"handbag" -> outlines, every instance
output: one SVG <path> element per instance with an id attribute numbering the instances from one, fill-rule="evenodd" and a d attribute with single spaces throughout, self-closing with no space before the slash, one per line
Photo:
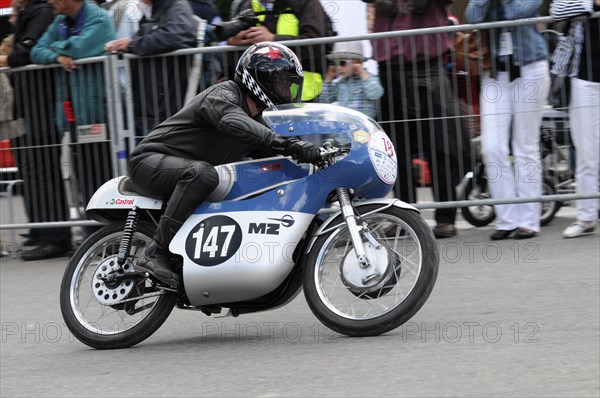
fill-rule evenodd
<path id="1" fill-rule="evenodd" d="M 570 76 L 576 76 L 579 70 L 579 64 L 580 60 L 584 34 L 583 29 L 583 21 L 573 21 L 568 28 L 568 34 L 563 34 L 558 40 L 556 47 L 551 55 L 551 73 L 557 76 L 563 77 Z"/>
<path id="2" fill-rule="evenodd" d="M 491 68 L 491 61 L 488 32 L 480 30 L 473 30 L 469 31 L 457 31 L 454 35 L 454 47 L 456 60 L 459 70 L 466 71 L 472 76 L 479 76 L 483 71 Z"/>

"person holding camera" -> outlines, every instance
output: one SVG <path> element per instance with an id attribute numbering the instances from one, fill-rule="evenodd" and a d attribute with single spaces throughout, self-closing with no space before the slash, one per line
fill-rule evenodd
<path id="1" fill-rule="evenodd" d="M 432 169 L 433 195 L 436 201 L 454 201 L 456 197 L 455 187 L 460 183 L 461 179 L 471 168 L 470 159 L 471 153 L 470 138 L 460 116 L 458 99 L 447 76 L 444 58 L 453 45 L 448 33 L 434 33 L 372 40 L 375 59 L 378 63 L 381 82 L 386 91 L 381 102 L 381 123 L 396 145 L 399 165 L 398 176 L 407 176 L 405 181 L 399 179 L 396 192 L 401 200 L 411 203 L 416 202 L 416 177 L 412 167 L 412 158 L 418 156 L 426 156 Z M 362 0 L 367 3 L 375 3 L 374 33 L 435 27 L 448 25 L 448 8 L 451 0 Z M 435 210 L 436 225 L 433 230 L 436 238 L 449 238 L 457 234 L 455 226 L 456 208 L 445 208 Z"/>
<path id="2" fill-rule="evenodd" d="M 341 42 L 335 43 L 332 54 L 328 55 L 327 60 L 334 62 L 328 68 L 320 99 L 324 103 L 331 103 L 336 102 L 340 105 L 359 111 L 375 119 L 377 115 L 377 100 L 383 96 L 384 90 L 378 77 L 366 71 L 362 65 L 366 59 L 363 54 L 362 42 L 356 41 L 354 42 Z"/>
<path id="3" fill-rule="evenodd" d="M 237 26 L 243 30 L 229 30 L 236 33 L 230 37 L 222 37 L 228 44 L 241 46 L 253 44 L 265 41 L 278 41 L 317 38 L 333 35 L 332 29 L 327 28 L 330 24 L 329 18 L 319 0 L 244 0 L 239 7 L 240 13 L 229 23 L 231 28 Z M 315 99 L 321 92 L 323 82 L 322 78 L 326 65 L 325 59 L 326 51 L 326 45 L 318 45 L 316 46 L 302 46 L 297 49 L 304 71 L 304 83 L 302 101 L 310 101 Z"/>
<path id="4" fill-rule="evenodd" d="M 264 42 L 250 47 L 242 55 L 236 68 L 234 81 L 226 81 L 213 85 L 198 95 L 177 113 L 153 129 L 132 152 L 129 161 L 130 177 L 143 194 L 165 200 L 167 207 L 159 222 L 151 244 L 147 248 L 138 267 L 171 286 L 179 285 L 181 277 L 170 262 L 171 256 L 168 245 L 185 220 L 190 216 L 194 209 L 204 201 L 219 183 L 219 176 L 214 166 L 238 161 L 257 150 L 274 154 L 292 155 L 301 162 L 314 163 L 320 161 L 320 150 L 312 144 L 293 138 L 284 138 L 263 124 L 261 115 L 266 108 L 280 104 L 298 102 L 301 96 L 303 77 L 302 68 L 296 55 L 286 46 L 272 42 Z"/>

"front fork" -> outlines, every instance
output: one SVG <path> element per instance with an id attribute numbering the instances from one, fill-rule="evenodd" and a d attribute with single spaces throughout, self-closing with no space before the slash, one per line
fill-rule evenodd
<path id="1" fill-rule="evenodd" d="M 365 237 L 371 244 L 374 248 L 379 249 L 380 245 L 373 236 L 368 228 L 367 224 L 363 222 L 359 225 L 359 219 L 356 214 L 352 205 L 348 190 L 345 188 L 337 188 L 337 195 L 340 203 L 341 211 L 347 226 L 350 236 L 359 264 L 363 268 L 368 268 L 370 264 L 368 260 L 361 235 Z"/>

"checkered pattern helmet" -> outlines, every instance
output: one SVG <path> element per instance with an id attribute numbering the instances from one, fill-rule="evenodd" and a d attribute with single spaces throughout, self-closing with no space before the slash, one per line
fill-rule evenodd
<path id="1" fill-rule="evenodd" d="M 242 55 L 236 67 L 235 80 L 250 97 L 256 102 L 259 107 L 266 108 L 285 103 L 299 102 L 301 98 L 303 75 L 302 67 L 296 55 L 286 46 L 272 42 L 261 42 L 250 47 Z"/>

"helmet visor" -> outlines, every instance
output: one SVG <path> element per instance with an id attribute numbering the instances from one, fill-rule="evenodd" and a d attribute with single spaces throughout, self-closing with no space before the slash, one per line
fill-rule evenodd
<path id="1" fill-rule="evenodd" d="M 276 105 L 287 103 L 300 102 L 302 91 L 302 86 L 303 78 L 300 76 L 289 76 L 289 75 L 284 78 L 280 78 L 275 82 L 274 87 L 274 96 L 276 101 Z"/>

